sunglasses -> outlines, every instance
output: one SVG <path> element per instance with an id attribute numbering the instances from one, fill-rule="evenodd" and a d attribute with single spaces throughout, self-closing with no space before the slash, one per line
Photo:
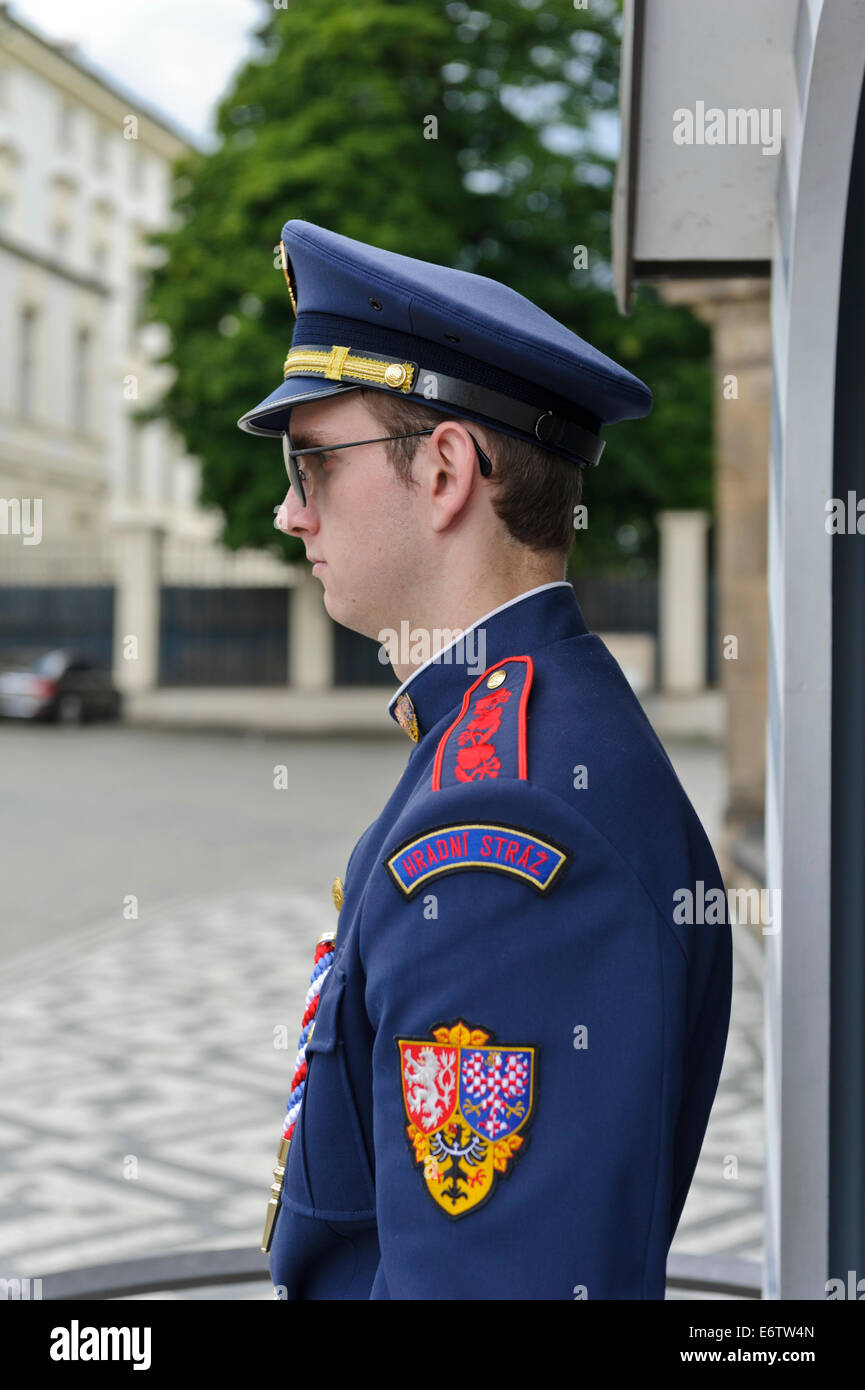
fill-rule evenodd
<path id="1" fill-rule="evenodd" d="M 312 447 L 300 450 L 292 450 L 287 432 L 282 433 L 283 454 L 291 486 L 295 491 L 302 507 L 306 507 L 308 498 L 315 493 L 315 470 L 298 465 L 297 458 L 310 455 L 319 455 L 321 459 L 338 450 L 367 444 L 431 434 L 435 431 L 433 427 L 394 436 L 386 436 L 340 444 Z M 492 462 L 469 431 L 478 456 L 482 476 L 490 476 L 492 469 Z"/>

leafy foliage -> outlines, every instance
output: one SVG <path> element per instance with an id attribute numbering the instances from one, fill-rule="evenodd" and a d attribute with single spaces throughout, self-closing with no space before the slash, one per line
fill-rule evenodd
<path id="1" fill-rule="evenodd" d="M 273 511 L 286 489 L 281 451 L 274 443 L 238 434 L 236 419 L 277 385 L 294 322 L 276 252 L 281 226 L 299 217 L 382 247 L 494 277 L 511 285 L 651 384 L 657 402 L 649 418 L 610 428 L 602 465 L 585 478 L 590 524 L 572 551 L 573 568 L 639 567 L 652 559 L 653 515 L 659 507 L 709 505 L 710 485 L 708 334 L 686 309 L 663 306 L 654 290 L 642 288 L 630 319 L 619 316 L 610 290 L 610 214 L 614 162 L 598 145 L 603 123 L 615 125 L 620 15 L 616 0 L 595 0 L 590 9 L 576 10 L 569 0 L 485 0 L 478 10 L 458 0 L 421 7 L 398 0 L 332 0 L 325 6 L 287 0 L 279 9 L 263 3 L 257 55 L 238 72 L 218 111 L 219 147 L 190 155 L 175 168 L 173 225 L 153 238 L 166 254 L 153 275 L 148 317 L 168 325 L 174 382 L 157 408 L 180 430 L 189 452 L 202 460 L 202 501 L 222 510 L 226 546 L 258 545 L 290 560 L 301 558 L 303 546 L 273 530 Z M 575 269 L 575 246 L 587 247 L 588 269 Z M 437 138 L 427 138 L 430 115 L 437 120 Z"/>

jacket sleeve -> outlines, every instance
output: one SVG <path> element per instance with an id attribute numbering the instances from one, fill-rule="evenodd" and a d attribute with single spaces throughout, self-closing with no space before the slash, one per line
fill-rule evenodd
<path id="1" fill-rule="evenodd" d="M 373 1109 L 376 1214 L 381 1260 L 371 1297 L 410 1299 L 663 1299 L 670 1220 L 674 1138 L 682 1090 L 690 959 L 694 949 L 714 951 L 713 941 L 675 930 L 612 845 L 575 809 L 552 794 L 516 778 L 439 791 L 402 817 L 371 883 L 360 923 L 366 1006 L 373 1032 Z M 705 1083 L 697 1085 L 699 1145 L 720 1069 L 720 1057 L 705 1057 Z M 694 868 L 682 862 L 683 883 Z"/>

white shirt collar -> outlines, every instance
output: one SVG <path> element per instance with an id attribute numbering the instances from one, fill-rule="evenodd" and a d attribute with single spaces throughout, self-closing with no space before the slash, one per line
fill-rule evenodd
<path id="1" fill-rule="evenodd" d="M 424 662 L 421 666 L 417 667 L 390 697 L 387 707 L 388 712 L 399 697 L 422 671 L 436 660 L 446 651 L 464 638 L 465 634 L 496 614 L 532 596 L 550 588 L 560 586 L 572 587 L 568 580 L 549 582 L 535 587 L 516 596 L 479 617 L 472 624 Z"/>

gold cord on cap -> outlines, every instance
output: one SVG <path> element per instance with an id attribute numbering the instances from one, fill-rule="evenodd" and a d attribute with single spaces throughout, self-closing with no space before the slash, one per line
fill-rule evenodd
<path id="1" fill-rule="evenodd" d="M 280 239 L 279 248 L 281 265 L 286 282 L 291 303 L 295 318 L 297 317 L 297 305 L 288 261 L 284 243 Z"/>
<path id="2" fill-rule="evenodd" d="M 299 346 L 291 348 L 284 361 L 284 379 L 295 373 L 306 375 L 319 374 L 329 380 L 355 380 L 388 387 L 406 394 L 410 392 L 417 372 L 416 365 L 409 361 L 392 361 L 379 359 L 353 352 L 350 347 L 335 345 L 329 349 Z"/>

